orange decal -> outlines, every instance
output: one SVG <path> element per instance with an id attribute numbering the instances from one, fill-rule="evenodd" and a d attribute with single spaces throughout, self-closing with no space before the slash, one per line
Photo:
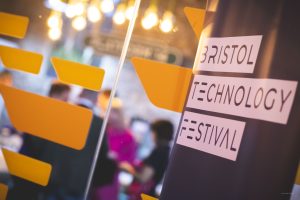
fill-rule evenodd
<path id="1" fill-rule="evenodd" d="M 188 19 L 188 20 L 194 31 L 198 39 L 200 39 L 200 37 L 204 24 L 204 19 L 206 14 L 206 10 L 204 9 L 198 9 L 189 7 L 185 7 L 184 10 L 185 14 Z"/>
<path id="2" fill-rule="evenodd" d="M 21 16 L 0 12 L 0 34 L 18 38 L 24 38 L 24 37 L 26 33 L 29 22 L 29 21 L 28 17 Z"/>
<path id="3" fill-rule="evenodd" d="M 148 97 L 152 103 L 158 107 L 166 109 L 177 112 L 182 112 L 184 105 L 190 81 L 192 74 L 192 70 L 187 68 L 180 67 L 175 65 L 161 63 L 153 61 L 140 58 L 132 58 L 131 60 L 138 75 L 142 83 Z"/>
<path id="4" fill-rule="evenodd" d="M 43 56 L 39 54 L 19 49 L 0 45 L 0 57 L 5 67 L 8 68 L 17 70 L 21 70 L 27 72 L 35 74 L 38 74 L 40 70 L 42 62 Z"/>
<path id="5" fill-rule="evenodd" d="M 8 114 L 13 125 L 20 131 L 54 142 L 79 150 L 84 148 L 92 117 L 92 111 L 88 110 L 88 109 L 73 105 L 46 97 L 41 96 L 27 92 L 0 84 L 0 92 L 4 99 L 8 112 Z"/>
<path id="6" fill-rule="evenodd" d="M 144 194 L 141 194 L 141 196 L 142 200 L 158 200 L 158 199 Z"/>
<path id="7" fill-rule="evenodd" d="M 3 154 L 10 174 L 24 179 L 35 183 L 43 186 L 47 186 L 51 172 L 51 165 L 47 163 L 28 157 L 5 149 L 2 149 Z"/>
<path id="8" fill-rule="evenodd" d="M 7 195 L 8 191 L 8 186 L 1 183 L 0 184 L 0 200 L 6 200 Z"/>
<path id="9" fill-rule="evenodd" d="M 59 79 L 64 82 L 71 84 L 76 84 L 81 86 L 87 89 L 98 91 L 102 88 L 101 87 L 105 73 L 104 70 L 97 67 L 82 64 L 65 60 L 57 58 L 52 58 L 51 61 Z"/>

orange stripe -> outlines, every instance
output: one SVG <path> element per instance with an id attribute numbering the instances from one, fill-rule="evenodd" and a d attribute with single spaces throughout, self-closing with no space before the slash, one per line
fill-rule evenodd
<path id="1" fill-rule="evenodd" d="M 19 49 L 0 45 L 0 57 L 5 67 L 8 68 L 17 70 L 21 70 L 27 72 L 35 74 L 38 74 L 40 70 L 43 58 L 43 56 L 39 54 Z"/>
<path id="2" fill-rule="evenodd" d="M 51 172 L 51 165 L 47 163 L 28 157 L 5 149 L 2 149 L 3 154 L 10 174 L 24 179 L 35 183 L 43 186 L 47 186 Z"/>
<path id="3" fill-rule="evenodd" d="M 141 196 L 142 200 L 158 200 L 158 199 L 144 194 L 141 194 Z"/>
<path id="4" fill-rule="evenodd" d="M 53 57 L 51 61 L 59 79 L 62 81 L 70 84 L 74 84 L 79 85 L 87 89 L 93 90 L 98 92 L 101 88 L 105 72 L 104 71 L 104 70 L 94 66 L 91 66 L 78 63 L 65 60 Z"/>
<path id="5" fill-rule="evenodd" d="M 201 33 L 203 29 L 205 16 L 206 14 L 206 10 L 204 9 L 198 9 L 189 7 L 185 7 L 184 10 L 184 12 L 186 16 L 187 17 L 189 22 L 192 27 L 192 28 L 198 39 L 200 39 Z"/>
<path id="6" fill-rule="evenodd" d="M 27 92 L 0 84 L 0 92 L 3 96 L 11 122 L 18 130 L 39 137 L 79 150 L 84 147 L 92 118 L 92 111 L 88 110 L 88 109 L 73 105 L 60 101 L 46 97 L 41 96 Z"/>
<path id="7" fill-rule="evenodd" d="M 158 107 L 166 109 L 177 112 L 182 112 L 184 105 L 190 81 L 192 74 L 192 70 L 174 65 L 161 63 L 154 61 L 144 59 L 140 58 L 132 58 L 131 60 L 138 75 L 142 83 L 146 93 L 151 102 Z"/>
<path id="8" fill-rule="evenodd" d="M 24 38 L 24 37 L 26 33 L 29 22 L 29 21 L 28 17 L 27 17 L 0 12 L 0 34 L 18 38 Z"/>
<path id="9" fill-rule="evenodd" d="M 6 200 L 7 195 L 8 191 L 8 186 L 4 184 L 0 183 L 0 200 Z"/>

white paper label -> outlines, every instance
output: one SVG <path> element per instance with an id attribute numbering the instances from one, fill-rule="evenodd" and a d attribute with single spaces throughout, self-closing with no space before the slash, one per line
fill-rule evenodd
<path id="1" fill-rule="evenodd" d="M 288 120 L 289 115 L 294 99 L 297 86 L 297 81 L 291 81 L 272 79 L 239 78 L 233 77 L 219 77 L 213 76 L 195 75 L 186 107 L 215 112 L 228 114 L 250 118 L 263 120 L 282 124 L 286 124 Z"/>
<path id="2" fill-rule="evenodd" d="M 188 147 L 209 153 L 218 156 L 235 161 L 237 157 L 239 149 L 245 126 L 245 122 L 216 117 L 185 111 L 183 117 L 177 140 L 177 144 L 183 145 Z"/>
<path id="3" fill-rule="evenodd" d="M 262 35 L 256 35 L 254 36 L 225 37 L 219 38 L 201 38 L 200 45 L 200 62 L 195 70 L 209 71 L 228 72 L 253 73 L 259 50 L 262 38 Z"/>

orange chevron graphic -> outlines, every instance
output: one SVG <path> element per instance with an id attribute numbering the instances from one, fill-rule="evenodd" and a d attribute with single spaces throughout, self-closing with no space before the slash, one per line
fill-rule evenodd
<path id="1" fill-rule="evenodd" d="M 204 9 L 200 9 L 188 7 L 185 7 L 184 10 L 184 12 L 192 28 L 198 39 L 200 39 L 200 36 L 204 26 L 204 21 L 206 14 L 206 10 Z"/>
<path id="2" fill-rule="evenodd" d="M 97 67 L 82 64 L 65 60 L 53 57 L 51 61 L 59 79 L 63 82 L 71 84 L 76 84 L 88 89 L 96 91 L 100 91 L 105 73 L 104 70 Z"/>
<path id="3" fill-rule="evenodd" d="M 158 200 L 158 199 L 144 194 L 141 194 L 141 196 L 142 200 Z"/>
<path id="4" fill-rule="evenodd" d="M 46 186 L 48 183 L 51 171 L 51 167 L 52 166 L 47 163 L 28 157 L 2 148 L 3 155 L 7 165 L 9 173 L 16 176 L 43 186 Z"/>
<path id="5" fill-rule="evenodd" d="M 0 57 L 5 67 L 8 68 L 12 69 L 19 70 L 35 74 L 38 74 L 40 70 L 42 62 L 43 56 L 39 54 L 19 49 L 0 45 Z"/>
<path id="6" fill-rule="evenodd" d="M 0 92 L 4 99 L 10 119 L 15 127 L 20 131 L 67 146 L 79 150 L 84 147 L 92 118 L 92 111 L 88 110 L 88 109 L 73 105 L 53 99 L 34 94 L 0 84 Z"/>
<path id="7" fill-rule="evenodd" d="M 0 183 L 0 200 L 6 200 L 7 195 L 8 191 L 8 186 L 4 184 Z"/>
<path id="8" fill-rule="evenodd" d="M 17 38 L 24 38 L 24 37 L 26 33 L 29 22 L 29 21 L 28 17 L 21 16 L 0 12 L 0 34 Z"/>
<path id="9" fill-rule="evenodd" d="M 148 97 L 151 102 L 157 107 L 177 112 L 182 112 L 184 106 L 186 95 L 188 90 L 189 84 L 192 74 L 192 69 L 189 69 L 174 65 L 161 63 L 153 61 L 140 58 L 132 58 L 131 61 L 140 79 Z M 194 31 L 199 39 L 203 29 L 205 14 L 206 16 L 206 10 L 187 7 L 184 10 L 184 11 Z"/>
<path id="10" fill-rule="evenodd" d="M 0 84 L 0 93 L 3 97 L 10 118 L 14 126 L 20 131 L 25 132 L 44 139 L 79 150 L 83 148 L 85 144 L 92 117 L 92 112 L 84 108 L 72 105 L 52 99 L 27 92 Z M 104 76 L 104 71 L 95 67 L 80 64 L 56 58 L 53 58 L 52 61 L 58 76 L 63 82 L 80 85 L 85 88 L 98 91 L 101 87 Z M 4 158 L 10 174 L 14 175 L 35 183 L 45 186 L 49 180 L 52 165 L 3 149 Z M 35 74 L 39 73 L 41 67 L 43 56 L 39 54 L 15 48 L 0 46 L 0 58 L 5 67 Z M 24 38 L 30 20 L 26 17 L 0 12 L 0 34 L 18 38 Z M 6 185 L 0 184 L 0 200 L 5 199 L 8 189 Z"/>
<path id="11" fill-rule="evenodd" d="M 148 97 L 152 103 L 158 107 L 166 109 L 177 112 L 182 112 L 184 106 L 185 100 L 189 85 L 192 74 L 192 70 L 187 68 L 180 67 L 175 65 L 160 63 L 158 62 L 140 58 L 132 58 L 131 60 L 145 90 Z"/>

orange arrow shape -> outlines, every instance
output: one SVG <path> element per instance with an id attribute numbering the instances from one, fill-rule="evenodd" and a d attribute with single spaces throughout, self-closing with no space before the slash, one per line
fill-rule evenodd
<path id="1" fill-rule="evenodd" d="M 162 108 L 177 112 L 182 112 L 184 105 L 190 81 L 192 74 L 192 70 L 190 69 L 170 64 L 166 64 L 158 62 L 140 58 L 132 58 L 131 60 L 148 97 L 153 104 L 160 108 Z"/>
<path id="2" fill-rule="evenodd" d="M 24 179 L 35 183 L 40 185 L 45 186 L 48 184 L 52 168 L 50 164 L 22 155 L 2 148 L 3 155 L 8 167 L 8 170 L 10 174 Z"/>
<path id="3" fill-rule="evenodd" d="M 203 29 L 204 25 L 204 21 L 206 13 L 206 10 L 204 9 L 198 9 L 190 7 L 185 7 L 184 10 L 184 12 L 189 22 L 192 27 L 192 28 L 198 39 L 200 39 L 201 33 Z"/>
<path id="4" fill-rule="evenodd" d="M 144 194 L 141 194 L 141 196 L 142 200 L 158 200 L 158 199 Z"/>
<path id="5" fill-rule="evenodd" d="M 10 87 L 0 84 L 0 92 L 3 96 L 10 120 L 15 127 L 20 131 L 54 142 L 79 150 L 84 147 L 92 118 L 92 111 L 88 110 L 88 109 L 73 105 L 60 101 L 46 97 L 41 96 Z"/>
<path id="6" fill-rule="evenodd" d="M 7 68 L 24 71 L 29 73 L 38 74 L 40 70 L 42 62 L 43 56 L 39 54 L 19 49 L 0 45 L 0 57 L 2 61 L 4 66 Z"/>
<path id="7" fill-rule="evenodd" d="M 25 34 L 26 34 L 29 21 L 28 17 L 27 17 L 0 12 L 0 34 L 1 34 L 17 38 L 24 38 Z"/>
<path id="8" fill-rule="evenodd" d="M 8 186 L 4 184 L 0 183 L 0 200 L 6 200 L 7 195 L 8 191 Z"/>
<path id="9" fill-rule="evenodd" d="M 105 72 L 104 70 L 94 66 L 91 66 L 78 63 L 69 61 L 54 57 L 51 61 L 59 79 L 60 80 L 66 83 L 79 85 L 87 89 L 98 91 L 101 89 L 102 84 Z"/>

